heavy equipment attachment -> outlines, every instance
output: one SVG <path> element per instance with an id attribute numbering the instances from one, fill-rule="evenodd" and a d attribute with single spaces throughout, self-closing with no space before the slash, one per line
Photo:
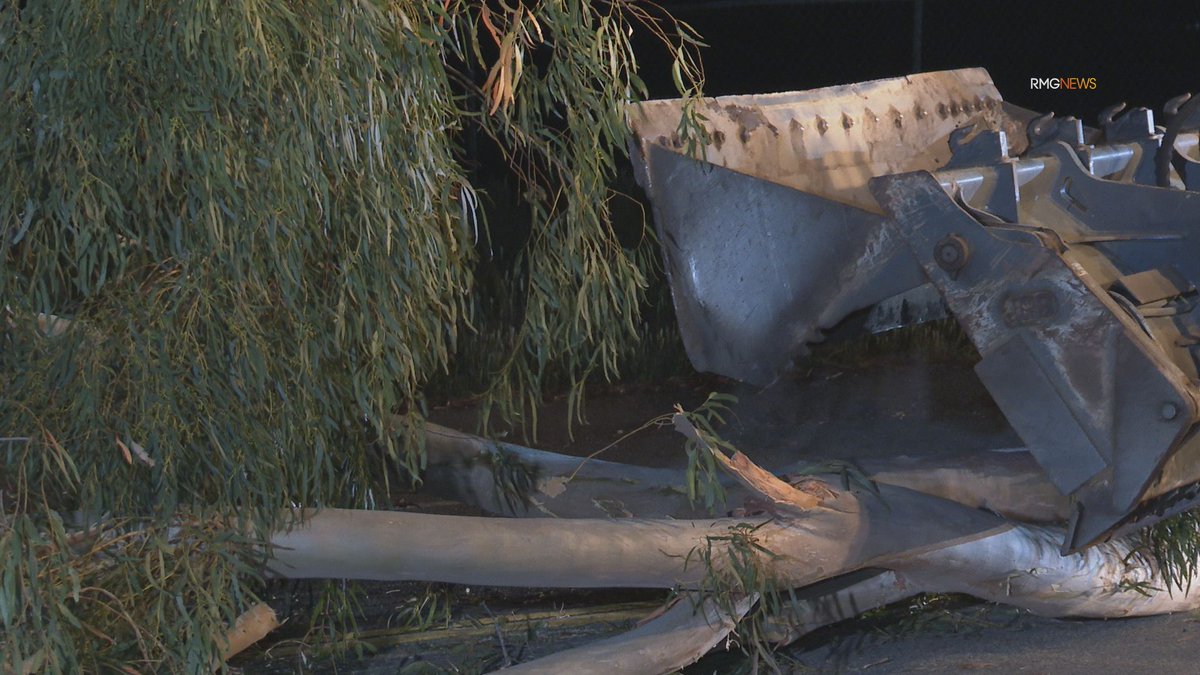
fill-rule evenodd
<path id="1" fill-rule="evenodd" d="M 1074 118 L 1039 114 L 1005 103 L 983 69 L 964 69 L 792 93 L 645 102 L 628 109 L 637 178 L 651 199 L 685 346 L 695 367 L 759 385 L 770 383 L 830 331 L 883 331 L 947 316 L 956 318 L 981 354 L 976 373 L 1051 481 L 1076 504 L 1063 552 L 1074 551 L 1119 532 L 1139 528 L 1200 503 L 1200 310 L 1196 310 L 1200 280 L 1200 97 L 1175 99 L 1166 105 L 1165 126 L 1158 126 L 1150 109 L 1111 106 L 1092 129 Z M 703 129 L 702 144 L 681 135 L 685 110 Z"/>

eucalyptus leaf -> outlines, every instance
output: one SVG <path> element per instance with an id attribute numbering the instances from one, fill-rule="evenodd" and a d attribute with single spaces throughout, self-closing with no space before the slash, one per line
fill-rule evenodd
<path id="1" fill-rule="evenodd" d="M 254 602 L 261 536 L 291 522 L 293 506 L 370 504 L 383 458 L 414 481 L 424 461 L 415 433 L 395 434 L 385 420 L 418 417 L 434 380 L 465 371 L 483 374 L 484 410 L 524 422 L 554 376 L 582 387 L 590 374 L 615 375 L 619 359 L 635 342 L 654 254 L 648 246 L 624 247 L 614 229 L 608 198 L 624 151 L 624 107 L 632 92 L 643 92 L 630 35 L 646 30 L 679 60 L 680 85 L 698 95 L 700 79 L 692 30 L 637 3 L 586 2 L 490 3 L 496 36 L 483 29 L 483 4 L 467 0 L 158 2 L 85 0 L 68 3 L 8 3 L 0 7 L 0 82 L 6 98 L 0 112 L 0 233 L 6 234 L 0 287 L 0 436 L 31 439 L 5 448 L 0 539 L 12 554 L 0 562 L 0 670 L 19 672 L 35 652 L 50 672 L 210 670 L 229 619 Z M 502 261 L 488 258 L 496 209 L 479 185 L 497 174 L 514 187 L 522 233 Z M 113 514 L 96 532 L 69 533 L 49 527 L 54 513 Z M 51 337 L 36 329 L 39 312 L 67 319 L 71 328 Z M 501 476 L 505 489 L 518 496 L 528 485 L 519 470 Z M 483 367 L 468 355 L 483 344 L 495 348 Z M 501 161 L 480 172 L 480 143 Z M 488 284 L 478 278 L 487 265 L 496 267 Z M 497 87 L 482 86 L 495 67 Z"/>

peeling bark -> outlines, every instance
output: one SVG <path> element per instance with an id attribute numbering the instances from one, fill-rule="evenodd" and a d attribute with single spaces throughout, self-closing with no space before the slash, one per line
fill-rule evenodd
<path id="1" fill-rule="evenodd" d="M 222 653 L 220 662 L 214 665 L 214 670 L 218 669 L 223 663 L 263 638 L 281 625 L 275 612 L 270 606 L 264 603 L 258 603 L 240 615 L 226 636 L 226 643 Z"/>

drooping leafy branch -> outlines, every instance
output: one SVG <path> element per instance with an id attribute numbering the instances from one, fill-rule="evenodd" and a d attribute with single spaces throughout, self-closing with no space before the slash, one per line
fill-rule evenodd
<path id="1" fill-rule="evenodd" d="M 612 373 L 621 346 L 635 337 L 647 261 L 620 245 L 609 220 L 608 190 L 623 143 L 622 105 L 643 93 L 629 35 L 638 26 L 686 53 L 697 44 L 688 29 L 637 3 L 564 0 L 528 3 L 415 0 L 347 3 L 252 0 L 232 2 L 94 1 L 0 6 L 0 262 L 0 438 L 3 545 L 28 555 L 5 558 L 4 669 L 39 663 L 63 671 L 136 661 L 147 669 L 180 670 L 212 662 L 218 630 L 252 597 L 229 581 L 246 578 L 241 541 L 212 541 L 202 562 L 165 525 L 181 520 L 274 530 L 290 506 L 373 505 L 378 447 L 415 476 L 422 462 L 418 443 L 399 442 L 383 421 L 420 412 L 423 387 L 438 373 L 453 369 L 455 348 L 472 327 L 474 268 L 483 219 L 462 142 L 471 129 L 493 139 L 520 183 L 531 233 L 504 284 L 519 300 L 504 359 L 488 392 L 503 411 L 537 390 L 551 362 L 581 379 L 595 367 Z M 137 566 L 135 553 L 113 554 L 128 587 L 170 592 L 169 620 L 139 614 L 161 605 L 125 599 L 109 614 L 79 598 L 78 558 L 48 533 L 99 523 L 107 513 L 166 562 Z M 139 625 L 176 631 L 176 642 L 139 642 Z M 54 638 L 33 640 L 50 615 L 60 618 Z"/>

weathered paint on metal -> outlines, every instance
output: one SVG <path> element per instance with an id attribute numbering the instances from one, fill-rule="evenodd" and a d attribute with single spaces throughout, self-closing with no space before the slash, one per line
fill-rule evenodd
<path id="1" fill-rule="evenodd" d="M 867 330 L 888 330 L 952 313 L 980 350 L 979 376 L 1054 483 L 1078 505 L 1064 549 L 1073 550 L 1128 527 L 1139 527 L 1200 501 L 1200 305 L 1200 241 L 1191 235 L 1200 219 L 1200 192 L 1152 187 L 1164 161 L 1184 172 L 1191 166 L 1199 125 L 1173 124 L 1171 145 L 1163 147 L 1149 110 L 1112 107 L 1101 116 L 1101 129 L 1086 128 L 1079 120 L 1035 114 L 1004 103 L 984 70 L 966 69 L 792 93 L 716 98 L 700 102 L 712 142 L 696 158 L 686 156 L 675 134 L 684 107 L 681 101 L 653 101 L 629 108 L 636 169 L 653 203 L 685 344 L 695 366 L 762 385 L 788 369 L 793 359 L 862 309 Z M 1192 184 L 1173 173 L 1165 183 L 1184 189 Z"/>

